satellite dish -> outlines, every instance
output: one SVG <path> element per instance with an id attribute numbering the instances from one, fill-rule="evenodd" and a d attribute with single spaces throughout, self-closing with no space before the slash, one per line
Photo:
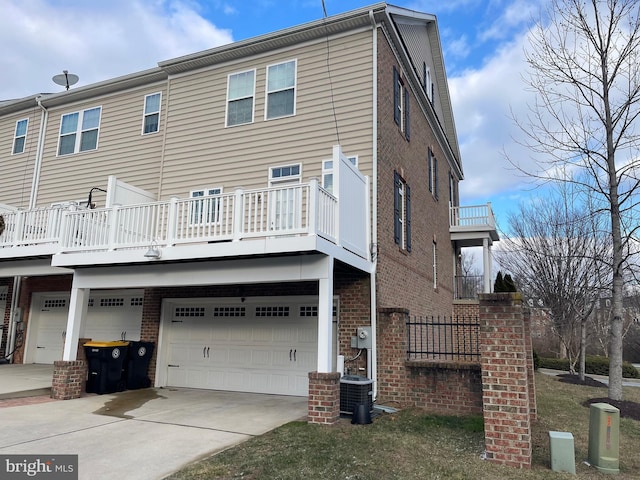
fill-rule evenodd
<path id="1" fill-rule="evenodd" d="M 52 77 L 53 82 L 59 85 L 66 87 L 66 90 L 69 90 L 69 87 L 75 84 L 79 81 L 79 77 L 77 75 L 68 73 L 67 69 L 62 71 L 64 73 L 56 75 Z"/>

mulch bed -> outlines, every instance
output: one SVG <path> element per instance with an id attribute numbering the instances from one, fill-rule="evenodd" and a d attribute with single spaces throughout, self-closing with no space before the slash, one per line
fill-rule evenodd
<path id="1" fill-rule="evenodd" d="M 599 397 L 590 399 L 584 402 L 583 406 L 588 407 L 594 403 L 607 403 L 619 409 L 621 418 L 630 418 L 637 421 L 640 421 L 640 403 L 629 401 L 618 401 L 610 399 L 606 397 Z M 580 380 L 578 375 L 568 374 L 558 375 L 559 381 L 578 385 L 582 385 L 601 388 L 609 388 L 606 384 L 590 377 L 586 376 L 584 382 Z"/>

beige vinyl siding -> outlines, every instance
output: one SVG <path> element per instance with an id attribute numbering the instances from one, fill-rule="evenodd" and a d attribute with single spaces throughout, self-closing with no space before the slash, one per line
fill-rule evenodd
<path id="1" fill-rule="evenodd" d="M 18 208 L 27 208 L 29 204 L 38 139 L 39 129 L 41 121 L 41 110 L 38 106 L 31 109 L 0 117 L 0 166 L 2 174 L 0 178 L 0 202 Z M 12 155 L 16 125 L 16 121 L 28 119 L 26 140 L 24 152 L 16 155 Z"/>
<path id="2" fill-rule="evenodd" d="M 50 110 L 38 198 L 38 206 L 45 206 L 55 202 L 87 198 L 89 190 L 93 187 L 106 189 L 108 176 L 113 174 L 119 179 L 140 188 L 156 193 L 159 179 L 163 136 L 166 125 L 166 85 L 162 83 L 142 88 L 134 89 L 62 107 L 57 107 Z M 98 106 L 102 107 L 97 150 L 83 152 L 61 156 L 57 156 L 59 130 L 62 115 Z M 143 108 L 145 95 L 158 92 L 162 92 L 162 99 L 160 121 L 160 131 L 153 134 L 142 135 Z M 104 206 L 104 193 L 95 193 L 98 208 Z"/>
<path id="3" fill-rule="evenodd" d="M 327 59 L 326 40 L 321 41 L 234 63 L 186 74 L 170 79 L 169 129 L 167 133 L 161 192 L 161 198 L 167 198 L 172 195 L 187 196 L 193 186 L 202 184 L 223 186 L 226 193 L 239 186 L 246 188 L 265 188 L 268 183 L 268 167 L 302 162 L 302 181 L 306 183 L 311 177 L 321 178 L 322 161 L 331 157 L 333 145 L 338 143 L 330 93 L 330 83 L 326 65 Z M 359 168 L 369 176 L 372 168 L 373 89 L 372 84 L 372 33 L 365 31 L 330 40 L 330 60 L 335 109 L 338 121 L 340 140 L 346 155 L 359 155 Z M 296 59 L 297 63 L 296 96 L 296 115 L 265 121 L 267 66 Z M 229 74 L 256 68 L 254 123 L 225 128 L 227 78 Z"/>

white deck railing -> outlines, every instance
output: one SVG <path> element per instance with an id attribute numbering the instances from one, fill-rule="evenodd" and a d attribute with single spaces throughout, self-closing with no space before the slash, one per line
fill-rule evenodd
<path id="1" fill-rule="evenodd" d="M 317 234 L 335 243 L 337 238 L 338 200 L 322 188 L 314 179 L 310 183 L 254 190 L 239 189 L 232 193 L 185 199 L 176 198 L 166 201 L 98 209 L 75 209 L 59 207 L 4 213 L 5 229 L 0 238 L 0 248 L 54 244 L 58 244 L 57 252 L 98 251 L 138 248 L 147 248 L 153 241 L 160 246 L 225 241 L 238 241 L 251 238 Z"/>
<path id="2" fill-rule="evenodd" d="M 495 218 L 490 203 L 485 205 L 469 206 L 458 206 L 450 208 L 450 227 L 476 228 L 481 227 L 488 227 L 492 229 L 496 228 Z"/>

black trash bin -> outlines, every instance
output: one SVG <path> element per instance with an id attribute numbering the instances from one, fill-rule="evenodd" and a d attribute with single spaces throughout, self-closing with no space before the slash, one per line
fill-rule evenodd
<path id="1" fill-rule="evenodd" d="M 155 345 L 153 342 L 129 341 L 129 352 L 125 370 L 125 380 L 127 389 L 135 389 L 148 388 L 151 383 L 148 373 L 149 364 Z"/>
<path id="2" fill-rule="evenodd" d="M 101 394 L 112 393 L 125 390 L 125 383 L 123 377 L 123 369 L 127 357 L 129 342 L 121 341 L 115 341 L 103 342 L 93 341 L 84 344 L 88 365 L 88 377 L 86 387 L 87 393 L 96 393 Z"/>

